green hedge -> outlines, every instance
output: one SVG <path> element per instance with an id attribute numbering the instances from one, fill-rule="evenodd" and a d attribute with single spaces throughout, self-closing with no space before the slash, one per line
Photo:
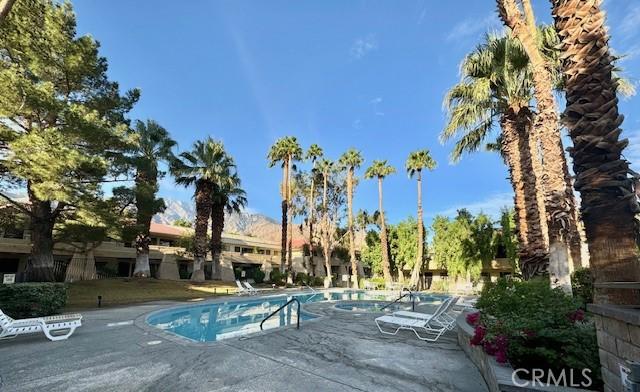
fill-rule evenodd
<path id="1" fill-rule="evenodd" d="M 6 314 L 13 318 L 23 318 L 47 316 L 60 313 L 67 301 L 67 289 L 65 284 L 61 283 L 18 283 L 20 284 L 0 285 L 0 309 Z"/>

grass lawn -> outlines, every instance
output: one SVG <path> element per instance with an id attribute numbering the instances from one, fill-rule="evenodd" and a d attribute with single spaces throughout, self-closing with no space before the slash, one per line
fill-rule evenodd
<path id="1" fill-rule="evenodd" d="M 68 291 L 67 309 L 80 309 L 97 308 L 97 296 L 102 295 L 102 307 L 130 304 L 158 300 L 183 300 L 210 297 L 216 295 L 223 295 L 235 293 L 237 286 L 224 282 L 215 282 L 209 281 L 202 283 L 194 283 L 187 281 L 177 281 L 148 279 L 117 278 L 112 279 L 81 281 L 70 283 Z"/>

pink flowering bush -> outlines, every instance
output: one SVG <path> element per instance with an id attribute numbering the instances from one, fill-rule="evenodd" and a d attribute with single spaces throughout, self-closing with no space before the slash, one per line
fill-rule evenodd
<path id="1" fill-rule="evenodd" d="M 591 374 L 596 387 L 601 384 L 598 350 L 594 326 L 580 307 L 581 303 L 558 289 L 551 288 L 548 280 L 533 280 L 522 282 L 502 279 L 497 282 L 486 284 L 476 306 L 481 312 L 467 314 L 466 319 L 467 323 L 474 327 L 474 334 L 469 344 L 481 347 L 489 355 L 493 355 L 498 363 L 508 363 L 515 368 L 533 369 L 540 368 L 555 372 L 564 369 L 574 369 L 577 375 L 584 369 L 591 369 Z"/>

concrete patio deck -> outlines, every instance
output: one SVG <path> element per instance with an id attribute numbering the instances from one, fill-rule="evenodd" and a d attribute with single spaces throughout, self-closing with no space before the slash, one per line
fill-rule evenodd
<path id="1" fill-rule="evenodd" d="M 457 344 L 455 333 L 447 333 L 436 343 L 419 341 L 409 332 L 390 337 L 381 335 L 373 322 L 374 313 L 356 313 L 337 310 L 329 303 L 308 304 L 307 309 L 325 315 L 321 319 L 302 323 L 300 330 L 284 328 L 208 344 L 185 343 L 141 324 L 145 313 L 179 303 L 164 302 L 84 312 L 83 326 L 67 341 L 51 342 L 40 334 L 0 342 L 0 391 L 301 391 L 460 391 L 478 392 L 487 391 L 486 384 L 478 371 Z"/>

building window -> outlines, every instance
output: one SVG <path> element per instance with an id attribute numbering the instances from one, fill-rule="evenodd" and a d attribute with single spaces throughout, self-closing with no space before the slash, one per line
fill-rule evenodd
<path id="1" fill-rule="evenodd" d="M 241 253 L 241 248 L 237 246 L 235 247 L 234 248 L 234 252 L 239 253 Z"/>
<path id="2" fill-rule="evenodd" d="M 267 249 L 266 251 L 265 249 L 265 254 L 268 255 L 272 254 L 271 253 L 271 250 Z"/>
<path id="3" fill-rule="evenodd" d="M 250 254 L 254 253 L 254 249 L 252 248 L 242 248 L 242 254 L 246 254 L 244 253 Z"/>
<path id="4" fill-rule="evenodd" d="M 265 250 L 263 249 L 258 249 L 257 253 L 263 255 L 265 254 Z"/>

